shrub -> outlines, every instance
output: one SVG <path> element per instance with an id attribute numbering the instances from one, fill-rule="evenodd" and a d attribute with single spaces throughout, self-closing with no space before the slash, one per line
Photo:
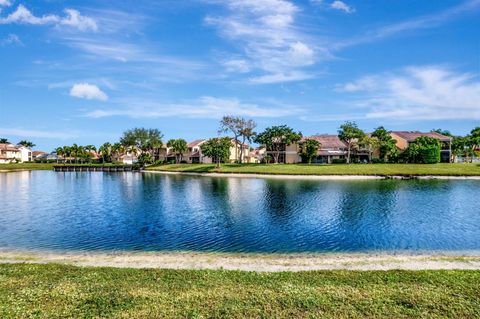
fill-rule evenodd
<path id="1" fill-rule="evenodd" d="M 332 159 L 332 164 L 346 164 L 347 162 L 347 160 L 345 159 Z"/>

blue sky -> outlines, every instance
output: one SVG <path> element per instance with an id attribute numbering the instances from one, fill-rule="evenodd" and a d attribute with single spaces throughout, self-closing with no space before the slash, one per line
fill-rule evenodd
<path id="1" fill-rule="evenodd" d="M 217 135 L 219 117 L 232 114 L 256 119 L 260 130 L 270 125 L 287 124 L 307 135 L 318 133 L 335 133 L 342 121 L 355 120 L 366 132 L 380 125 L 392 130 L 426 130 L 444 128 L 463 135 L 480 123 L 480 0 L 391 0 L 387 1 L 365 0 L 297 0 L 252 0 L 74 1 L 50 0 L 40 1 L 0 0 L 0 136 L 15 142 L 25 138 L 35 142 L 38 149 L 51 150 L 56 146 L 74 143 L 98 145 L 106 141 L 115 142 L 126 128 L 149 127 L 161 129 L 166 139 L 181 137 L 189 140 Z"/>

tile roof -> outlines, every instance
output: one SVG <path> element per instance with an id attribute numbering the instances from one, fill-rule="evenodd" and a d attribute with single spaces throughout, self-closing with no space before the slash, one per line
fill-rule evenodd
<path id="1" fill-rule="evenodd" d="M 320 144 L 320 149 L 333 149 L 346 148 L 346 145 L 339 139 L 337 135 L 330 135 L 324 134 L 322 135 L 316 135 L 303 137 L 302 140 L 303 141 L 307 139 L 313 139 L 318 141 L 321 145 Z"/>
<path id="2" fill-rule="evenodd" d="M 195 140 L 189 143 L 188 146 L 190 148 L 197 146 L 201 144 L 206 140 L 202 139 L 197 139 L 199 140 Z"/>
<path id="3" fill-rule="evenodd" d="M 12 144 L 10 144 L 0 143 L 0 150 L 5 151 L 19 151 L 19 148 L 16 146 Z"/>
<path id="4" fill-rule="evenodd" d="M 436 132 L 430 132 L 426 133 L 417 131 L 394 131 L 390 132 L 405 140 L 409 142 L 413 142 L 416 138 L 424 136 L 435 138 L 440 140 L 441 141 L 451 141 L 451 137 L 446 136 L 438 133 Z"/>

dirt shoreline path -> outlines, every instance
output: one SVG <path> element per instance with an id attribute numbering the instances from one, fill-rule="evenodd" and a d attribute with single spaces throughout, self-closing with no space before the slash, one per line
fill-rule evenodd
<path id="1" fill-rule="evenodd" d="M 130 268 L 196 269 L 217 269 L 268 272 L 292 271 L 331 270 L 390 270 L 394 269 L 413 270 L 428 270 L 451 269 L 480 270 L 480 255 L 474 256 L 457 256 L 438 254 L 409 255 L 405 254 L 398 255 L 392 254 L 259 254 L 198 253 L 194 252 L 152 253 L 79 253 L 31 252 L 5 251 L 0 253 L 0 263 L 35 263 L 39 264 L 54 263 L 83 266 Z"/>
<path id="2" fill-rule="evenodd" d="M 171 171 L 149 170 L 141 170 L 142 173 L 148 173 L 170 175 L 186 175 L 195 176 L 218 177 L 256 178 L 281 179 L 292 179 L 315 180 L 367 180 L 390 179 L 417 179 L 428 180 L 432 179 L 445 180 L 480 180 L 480 176 L 456 176 L 434 175 L 416 175 L 412 176 L 392 175 L 299 175 L 277 174 L 241 173 L 207 173 L 185 172 Z"/>

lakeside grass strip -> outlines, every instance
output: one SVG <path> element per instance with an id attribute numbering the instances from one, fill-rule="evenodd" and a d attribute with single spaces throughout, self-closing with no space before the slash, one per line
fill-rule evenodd
<path id="1" fill-rule="evenodd" d="M 0 265 L 0 318 L 71 318 L 88 317 L 117 318 L 211 318 L 255 318 L 264 317 L 287 318 L 362 318 L 366 317 L 385 318 L 439 317 L 446 318 L 474 318 L 480 316 L 480 271 L 461 271 L 457 270 L 443 271 L 325 271 L 265 273 L 215 270 L 168 270 L 79 267 L 52 264 L 44 265 L 24 264 Z"/>
<path id="2" fill-rule="evenodd" d="M 291 175 L 363 175 L 386 176 L 480 176 L 480 164 L 474 163 L 441 163 L 439 164 L 354 164 L 348 165 L 344 164 L 332 165 L 283 164 L 274 165 L 272 164 L 223 164 L 219 169 L 213 164 L 167 164 L 147 167 L 147 170 L 156 171 L 179 172 L 204 173 L 226 173 L 249 174 Z"/>
<path id="3" fill-rule="evenodd" d="M 349 165 L 343 164 L 330 165 L 284 164 L 275 165 L 271 164 L 223 164 L 220 169 L 215 168 L 215 164 L 168 164 L 152 166 L 147 167 L 147 170 L 155 171 L 178 172 L 203 173 L 224 173 L 272 175 L 353 175 L 394 176 L 480 176 L 480 164 L 476 163 L 441 163 L 437 164 L 353 164 Z M 0 164 L 0 171 L 29 170 L 53 170 L 53 164 L 33 163 L 19 163 L 17 164 Z"/>

